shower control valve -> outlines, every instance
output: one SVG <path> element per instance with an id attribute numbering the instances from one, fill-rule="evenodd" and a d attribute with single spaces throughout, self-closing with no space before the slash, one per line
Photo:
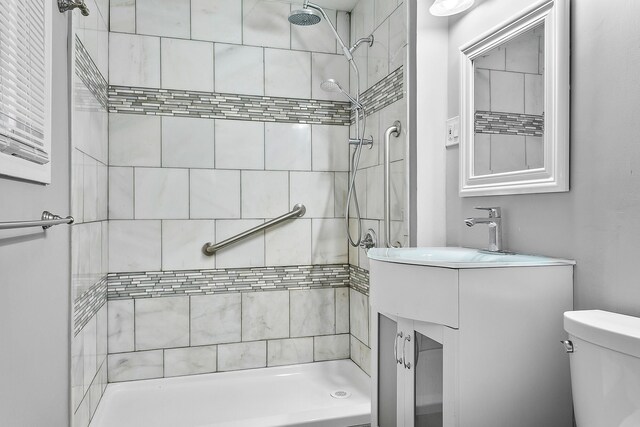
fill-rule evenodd
<path id="1" fill-rule="evenodd" d="M 372 248 L 377 246 L 377 236 L 374 230 L 372 229 L 368 229 L 366 234 L 364 238 L 361 242 L 360 245 L 365 251 L 367 251 Z"/>

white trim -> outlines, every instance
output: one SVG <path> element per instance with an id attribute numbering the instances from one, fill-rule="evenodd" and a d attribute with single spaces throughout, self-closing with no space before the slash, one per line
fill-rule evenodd
<path id="1" fill-rule="evenodd" d="M 45 184 L 51 184 L 51 123 L 52 101 L 51 91 L 52 79 L 52 29 L 53 7 L 54 2 L 49 0 L 43 0 L 45 12 L 45 111 L 44 136 L 44 145 L 43 149 L 49 154 L 49 162 L 45 164 L 39 164 L 16 157 L 0 153 L 0 179 L 4 176 L 32 181 Z"/>
<path id="2" fill-rule="evenodd" d="M 470 42 L 460 47 L 461 81 L 460 187 L 459 192 L 460 197 L 536 193 L 569 191 L 569 101 L 570 43 L 569 0 L 543 0 Z M 544 136 L 544 168 L 486 175 L 474 175 L 473 153 L 474 145 L 474 71 L 473 60 L 479 56 L 533 28 L 543 22 L 545 27 L 544 109 L 545 113 Z"/>

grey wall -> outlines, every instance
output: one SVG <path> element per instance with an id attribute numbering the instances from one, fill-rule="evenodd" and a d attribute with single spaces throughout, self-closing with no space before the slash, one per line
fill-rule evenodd
<path id="1" fill-rule="evenodd" d="M 637 17 L 640 13 L 640 2 L 615 2 L 615 8 L 608 3 L 595 0 L 572 1 L 571 58 L 571 192 L 557 194 L 462 198 L 458 197 L 458 148 L 448 150 L 447 157 L 447 245 L 478 246 L 487 245 L 487 229 L 481 227 L 467 228 L 462 224 L 463 217 L 474 215 L 473 206 L 502 206 L 505 218 L 506 247 L 514 251 L 572 258 L 578 262 L 575 271 L 575 307 L 579 309 L 599 308 L 634 315 L 640 315 L 640 289 L 637 278 L 637 261 L 640 251 L 640 178 L 637 168 L 640 164 L 640 122 L 636 119 L 640 111 L 637 98 L 640 88 L 640 34 L 637 30 Z M 467 14 L 449 24 L 449 117 L 458 115 L 458 47 L 532 2 L 525 0 L 485 0 Z"/>
<path id="2" fill-rule="evenodd" d="M 70 232 L 67 226 L 59 226 L 45 232 L 37 229 L 0 232 L 0 379 L 0 424 L 10 426 L 69 426 L 69 334 Z M 66 215 L 69 210 L 69 161 L 67 47 L 67 19 L 56 12 L 54 16 L 53 85 L 52 184 L 48 186 L 15 181 L 0 176 L 0 221 L 38 218 L 43 209 Z"/>

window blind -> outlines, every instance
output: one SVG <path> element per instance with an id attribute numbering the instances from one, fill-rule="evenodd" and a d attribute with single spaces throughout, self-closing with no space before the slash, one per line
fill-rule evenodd
<path id="1" fill-rule="evenodd" d="M 17 157 L 38 164 L 45 164 L 49 162 L 49 155 L 45 140 L 46 106 L 45 92 L 46 78 L 45 9 L 45 0 L 0 0 L 0 153 Z"/>

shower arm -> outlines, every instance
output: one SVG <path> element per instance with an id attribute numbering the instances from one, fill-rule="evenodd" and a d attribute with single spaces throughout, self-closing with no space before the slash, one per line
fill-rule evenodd
<path id="1" fill-rule="evenodd" d="M 320 12 L 331 29 L 334 35 L 340 44 L 343 51 L 345 55 L 349 61 L 353 61 L 353 56 L 349 48 L 348 49 L 339 35 L 336 29 L 330 20 L 323 8 L 318 5 L 308 1 L 305 1 L 303 7 L 308 7 Z"/>

